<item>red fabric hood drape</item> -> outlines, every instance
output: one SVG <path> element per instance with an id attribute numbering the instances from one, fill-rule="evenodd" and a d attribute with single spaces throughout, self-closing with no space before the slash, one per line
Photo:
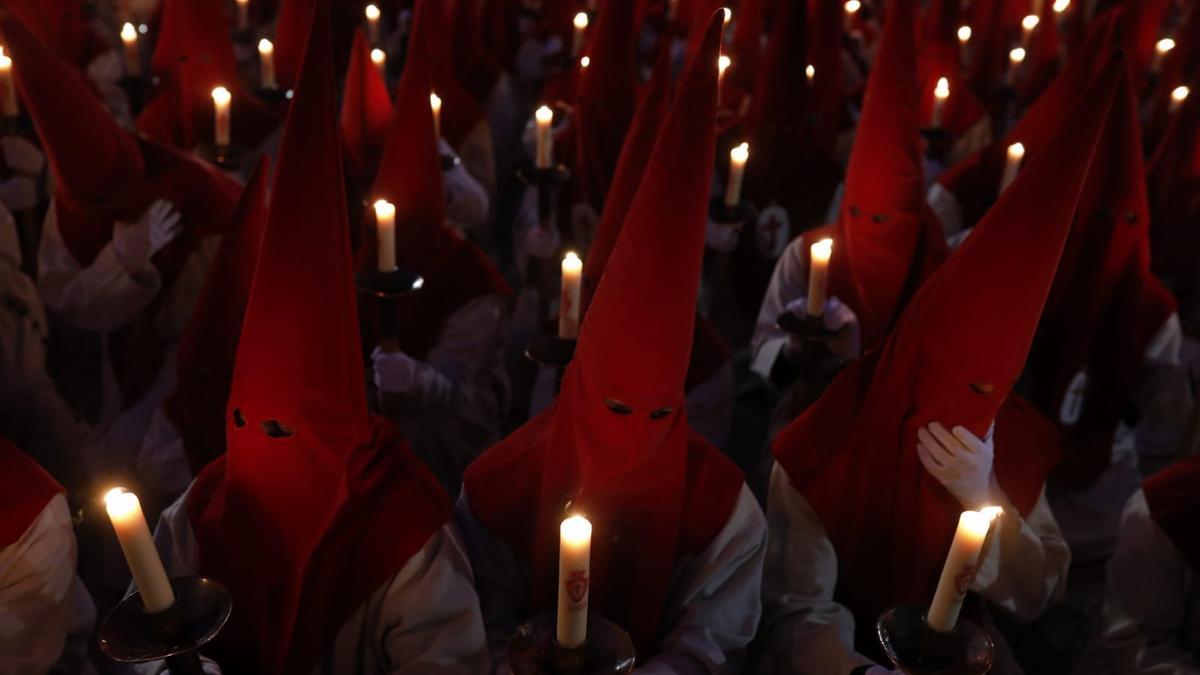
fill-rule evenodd
<path id="1" fill-rule="evenodd" d="M 466 470 L 465 489 L 475 514 L 487 528 L 509 544 L 528 568 L 533 581 L 531 610 L 550 610 L 556 600 L 558 524 L 568 510 L 581 512 L 593 522 L 592 608 L 628 629 L 642 658 L 653 656 L 664 627 L 660 624 L 675 565 L 682 556 L 701 550 L 727 522 L 743 482 L 734 465 L 687 428 L 683 394 L 704 243 L 704 230 L 716 124 L 716 61 L 722 21 L 719 14 L 712 17 L 701 46 L 684 75 L 595 296 L 583 321 L 577 349 L 555 404 L 488 451 Z M 619 400 L 631 414 L 616 413 L 604 401 Z"/>
<path id="2" fill-rule="evenodd" d="M 1194 574 L 1200 573 L 1200 534 L 1195 527 L 1200 514 L 1200 455 L 1180 461 L 1171 467 L 1160 472 L 1144 482 L 1143 489 L 1153 520 L 1170 538 Z"/>
<path id="3" fill-rule="evenodd" d="M 929 602 L 962 506 L 921 466 L 915 448 L 917 430 L 933 421 L 963 426 L 982 438 L 995 419 L 996 474 L 1002 488 L 1022 514 L 1033 507 L 1055 458 L 1053 430 L 1010 393 L 1025 361 L 1096 148 L 1125 66 L 1114 58 L 1043 152 L 1034 158 L 977 229 L 920 289 L 883 346 L 841 371 L 819 401 L 788 426 L 776 439 L 772 450 L 796 489 L 810 502 L 828 532 L 838 556 L 840 583 L 834 596 L 856 616 L 859 648 L 871 649 L 874 642 L 867 634 L 881 611 L 896 604 Z"/>
<path id="4" fill-rule="evenodd" d="M 55 495 L 64 492 L 63 488 L 30 457 L 6 439 L 0 436 L 0 550 L 18 541 Z"/>
<path id="5" fill-rule="evenodd" d="M 364 32 L 361 28 L 356 31 L 345 81 L 339 121 L 345 149 L 355 174 L 354 178 L 360 184 L 366 184 L 373 180 L 390 127 L 393 107 L 393 103 L 386 84 L 377 67 L 370 59 L 370 49 Z"/>
<path id="6" fill-rule="evenodd" d="M 266 227 L 245 316 L 226 417 L 228 452 L 202 472 L 189 492 L 188 511 L 197 539 L 198 572 L 226 583 L 233 595 L 234 612 L 227 627 L 207 651 L 227 673 L 293 674 L 309 672 L 328 651 L 344 620 L 374 591 L 405 564 L 450 517 L 449 501 L 391 423 L 368 414 L 357 334 L 355 292 L 337 136 L 333 65 L 327 0 L 317 0 L 308 43 L 283 138 Z"/>

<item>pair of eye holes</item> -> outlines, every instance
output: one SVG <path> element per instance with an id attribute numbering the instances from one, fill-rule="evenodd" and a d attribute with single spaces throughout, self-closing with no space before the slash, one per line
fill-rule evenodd
<path id="1" fill-rule="evenodd" d="M 632 407 L 618 400 L 611 398 L 605 398 L 604 403 L 612 412 L 623 416 L 632 415 L 634 411 Z M 652 410 L 648 415 L 651 420 L 656 420 L 664 418 L 672 413 L 673 408 L 669 406 L 665 406 Z"/>

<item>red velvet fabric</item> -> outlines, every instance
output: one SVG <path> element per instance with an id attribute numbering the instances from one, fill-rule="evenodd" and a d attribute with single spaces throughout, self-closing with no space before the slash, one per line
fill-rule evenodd
<path id="1" fill-rule="evenodd" d="M 51 51 L 82 73 L 95 58 L 110 49 L 104 40 L 97 34 L 87 16 L 87 4 L 73 0 L 5 0 L 4 7 L 14 15 Z"/>
<path id="2" fill-rule="evenodd" d="M 531 572 L 530 611 L 551 609 L 556 599 L 558 524 L 568 511 L 584 513 L 592 522 L 592 608 L 628 629 L 642 658 L 652 657 L 663 633 L 662 614 L 679 558 L 704 548 L 728 520 L 743 482 L 736 468 L 686 427 L 684 388 L 704 243 L 704 226 L 715 139 L 716 62 L 722 17 L 715 15 L 699 50 L 688 66 L 599 287 L 581 327 L 577 350 L 554 405 L 485 453 L 466 471 L 465 490 L 475 514 L 487 529 L 509 544 Z M 616 414 L 604 401 L 615 398 L 632 409 L 629 415 Z M 670 410 L 654 419 L 649 414 L 664 407 Z"/>
<path id="3" fill-rule="evenodd" d="M 377 67 L 370 59 L 370 49 L 362 28 L 356 30 L 345 82 L 339 121 L 342 138 L 356 180 L 363 185 L 373 180 L 390 127 L 393 111 L 393 103 L 386 84 Z"/>
<path id="4" fill-rule="evenodd" d="M 31 458 L 5 438 L 0 437 L 0 550 L 18 541 L 55 495 L 64 492 L 63 488 Z"/>
<path id="5" fill-rule="evenodd" d="M 1200 540 L 1196 527 L 1197 520 L 1200 516 L 1200 456 L 1195 456 L 1181 461 L 1151 477 L 1142 484 L 1152 518 L 1172 541 L 1194 574 L 1200 574 Z"/>
<path id="6" fill-rule="evenodd" d="M 188 512 L 197 538 L 198 572 L 220 580 L 232 590 L 234 611 L 228 626 L 206 650 L 229 673 L 308 673 L 327 652 L 345 619 L 406 562 L 451 517 L 448 500 L 390 422 L 368 415 L 357 335 L 355 293 L 337 135 L 333 65 L 327 0 L 318 0 L 297 88 L 284 133 L 268 218 L 239 344 L 226 420 L 228 452 L 199 475 L 189 495 Z"/>

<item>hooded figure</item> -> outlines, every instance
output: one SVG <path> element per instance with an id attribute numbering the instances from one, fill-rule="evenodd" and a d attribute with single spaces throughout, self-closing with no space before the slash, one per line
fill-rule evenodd
<path id="1" fill-rule="evenodd" d="M 228 452 L 202 470 L 187 492 L 163 514 L 155 533 L 156 545 L 170 575 L 202 574 L 219 580 L 232 591 L 234 611 L 227 627 L 205 651 L 226 673 L 373 673 L 391 671 L 477 673 L 487 666 L 476 599 L 469 587 L 470 569 L 449 522 L 449 502 L 393 424 L 368 413 L 363 387 L 352 264 L 338 146 L 328 4 L 322 0 L 316 4 L 309 41 L 286 126 L 267 219 L 241 333 L 225 418 Z M 159 663 L 141 667 L 153 673 Z"/>
<path id="2" fill-rule="evenodd" d="M 503 639 L 517 624 L 554 606 L 557 591 L 558 527 L 567 510 L 586 515 L 593 525 L 591 560 L 591 609 L 622 626 L 632 637 L 639 659 L 639 673 L 680 673 L 697 666 L 707 672 L 739 673 L 742 651 L 753 636 L 758 616 L 758 591 L 764 531 L 762 515 L 734 465 L 687 427 L 684 392 L 703 250 L 707 194 L 715 142 L 716 61 L 722 18 L 718 13 L 710 23 L 701 46 L 685 73 L 580 331 L 578 345 L 555 404 L 488 451 L 468 469 L 457 514 L 471 553 L 496 663 L 508 660 Z"/>
<path id="3" fill-rule="evenodd" d="M 843 361 L 856 358 L 862 348 L 871 349 L 885 340 L 908 301 L 947 253 L 940 223 L 925 203 L 922 150 L 919 136 L 917 74 L 914 18 L 901 2 L 885 27 L 867 88 L 836 223 L 804 234 L 790 242 L 776 266 L 760 309 L 753 342 L 753 370 L 787 390 L 774 415 L 771 428 L 775 432 L 815 400 L 812 383 L 796 378 L 812 374 L 797 372 L 804 350 L 814 348 L 799 338 L 787 336 L 775 323 L 786 310 L 803 315 L 808 291 L 810 244 L 828 237 L 834 241 L 827 282 L 828 298 L 822 318 L 829 330 L 843 330 L 843 336 L 826 344 L 831 355 Z"/>
<path id="4" fill-rule="evenodd" d="M 385 81 L 378 68 L 370 59 L 370 48 L 362 28 L 356 30 L 345 80 L 339 124 L 351 180 L 356 185 L 369 185 L 373 180 L 390 126 L 393 104 Z"/>
<path id="5" fill-rule="evenodd" d="M 44 224 L 38 259 L 38 287 L 49 309 L 64 323 L 104 334 L 101 417 L 114 448 L 94 458 L 91 474 L 128 470 L 150 418 L 171 387 L 173 342 L 179 338 L 199 291 L 218 236 L 225 230 L 242 188 L 235 181 L 196 160 L 121 129 L 76 73 L 54 56 L 13 17 L 0 17 L 7 48 L 23 66 L 14 75 L 49 160 L 56 191 Z"/>
<path id="6" fill-rule="evenodd" d="M 1132 675 L 1193 672 L 1200 668 L 1200 540 L 1195 526 L 1200 514 L 1200 456 L 1193 456 L 1149 478 L 1131 499 L 1124 512 L 1116 550 L 1107 563 L 1107 582 L 1099 629 L 1076 668 L 1075 673 L 1126 673 Z"/>
<path id="7" fill-rule="evenodd" d="M 839 373 L 822 398 L 777 437 L 768 511 L 772 539 L 763 586 L 771 672 L 847 673 L 881 658 L 873 628 L 880 612 L 897 605 L 930 602 L 960 511 L 996 504 L 1004 509 L 969 587 L 994 607 L 1024 621 L 1032 620 L 1062 593 L 1069 555 L 1043 497 L 1044 482 L 1058 455 L 1054 428 L 1011 392 L 1026 359 L 1073 217 L 1126 64 L 1118 54 L 1053 137 L 965 243 L 919 289 L 885 343 Z M 1000 648 L 995 673 L 1012 672 Z M 893 3 L 893 12 L 911 11 L 913 4 Z M 966 615 L 976 614 L 971 600 Z"/>
<path id="8" fill-rule="evenodd" d="M 147 481 L 170 501 L 177 497 L 206 465 L 226 452 L 225 415 L 241 329 L 267 215 L 266 191 L 269 174 L 267 157 L 261 157 L 234 213 L 229 230 L 217 250 L 194 311 L 179 344 L 175 366 L 175 386 L 153 418 L 143 440 L 138 466 Z"/>
<path id="9" fill-rule="evenodd" d="M 391 201 L 396 207 L 395 257 L 398 267 L 418 273 L 424 281 L 419 291 L 398 300 L 399 351 L 375 350 L 372 354 L 375 380 L 384 413 L 401 423 L 417 454 L 426 461 L 449 494 L 456 494 L 466 465 L 499 437 L 511 394 L 502 352 L 509 314 L 509 288 L 498 271 L 481 250 L 447 226 L 439 158 L 429 98 L 430 74 L 424 23 L 430 19 L 428 3 L 420 3 L 415 15 L 404 74 L 398 87 L 393 120 L 371 198 Z M 379 342 L 377 305 L 365 303 L 362 318 L 365 342 L 369 349 Z M 358 258 L 361 267 L 374 268 L 377 264 L 377 238 L 368 231 Z"/>
<path id="10" fill-rule="evenodd" d="M 0 662 L 8 672 L 35 673 L 63 672 L 88 674 L 95 672 L 88 661 L 89 642 L 96 616 L 91 598 L 75 574 L 77 551 L 71 516 L 63 488 L 34 461 L 4 438 L 0 437 L 0 610 L 4 618 L 4 629 L 0 633 Z"/>
<path id="11" fill-rule="evenodd" d="M 279 124 L 275 114 L 242 85 L 229 34 L 229 18 L 221 0 L 164 0 L 159 28 L 160 32 L 151 62 L 151 72 L 164 80 L 163 85 L 137 118 L 137 129 L 151 139 L 188 151 L 200 145 L 214 143 L 213 89 L 222 85 L 231 92 L 232 142 L 245 149 L 256 149 Z"/>

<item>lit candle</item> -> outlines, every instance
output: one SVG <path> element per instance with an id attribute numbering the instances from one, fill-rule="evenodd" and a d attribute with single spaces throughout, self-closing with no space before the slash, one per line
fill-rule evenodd
<path id="1" fill-rule="evenodd" d="M 748 143 L 744 142 L 730 150 L 730 166 L 726 190 L 724 196 L 724 204 L 731 208 L 737 206 L 741 199 L 741 192 L 745 168 L 749 155 L 749 148 Z"/>
<path id="2" fill-rule="evenodd" d="M 844 18 L 844 28 L 846 32 L 850 32 L 852 30 L 855 16 L 862 6 L 860 0 L 847 0 L 844 5 L 844 9 L 845 13 Z"/>
<path id="3" fill-rule="evenodd" d="M 218 147 L 228 147 L 231 143 L 231 93 L 223 85 L 212 89 L 212 97 L 214 102 L 215 124 L 215 142 Z"/>
<path id="4" fill-rule="evenodd" d="M 564 520 L 560 526 L 560 556 L 557 625 L 556 636 L 558 645 L 568 648 L 580 647 L 586 640 L 588 600 L 590 580 L 590 559 L 592 524 L 583 516 L 573 516 Z"/>
<path id="5" fill-rule="evenodd" d="M 729 56 L 723 54 L 718 57 L 718 87 L 717 89 L 718 103 L 720 103 L 722 86 L 725 73 L 731 64 L 731 60 Z"/>
<path id="6" fill-rule="evenodd" d="M 580 60 L 580 65 L 582 69 L 588 68 L 590 64 L 590 56 L 583 56 Z"/>
<path id="7" fill-rule="evenodd" d="M 139 77 L 141 73 L 140 53 L 139 48 L 137 31 L 132 23 L 126 22 L 122 27 L 120 34 L 124 50 L 126 73 L 127 77 Z"/>
<path id="8" fill-rule="evenodd" d="M 143 605 L 147 613 L 158 614 L 172 607 L 175 602 L 175 596 L 161 560 L 155 547 L 137 495 L 122 488 L 114 488 L 104 496 L 106 509 L 136 586 L 140 592 Z"/>
<path id="9" fill-rule="evenodd" d="M 1176 44 L 1174 40 L 1170 38 L 1162 38 L 1155 43 L 1155 52 L 1152 61 L 1151 68 L 1152 72 L 1157 73 L 1160 71 L 1163 60 L 1169 52 L 1175 48 Z"/>
<path id="10" fill-rule="evenodd" d="M 1026 57 L 1026 49 L 1019 47 L 1012 49 L 1009 53 L 1009 68 L 1007 72 L 1007 81 L 1010 86 L 1014 86 L 1016 82 L 1018 73 L 1022 64 Z"/>
<path id="11" fill-rule="evenodd" d="M 368 38 L 371 44 L 378 44 L 380 41 L 380 23 L 381 13 L 379 8 L 373 4 L 368 4 L 365 8 L 365 16 L 367 21 L 368 33 Z"/>
<path id="12" fill-rule="evenodd" d="M 246 30 L 249 26 L 249 0 L 236 0 L 237 10 L 237 28 L 240 30 Z"/>
<path id="13" fill-rule="evenodd" d="M 833 243 L 832 239 L 826 238 L 813 243 L 810 248 L 810 268 L 806 310 L 809 316 L 818 317 L 822 316 L 827 293 L 827 278 Z"/>
<path id="14" fill-rule="evenodd" d="M 551 131 L 553 113 L 549 107 L 543 105 L 535 111 L 536 129 L 536 167 L 541 168 L 549 168 L 552 164 L 553 142 Z"/>
<path id="15" fill-rule="evenodd" d="M 975 574 L 982 548 L 992 522 L 999 512 L 998 508 L 990 507 L 982 511 L 965 511 L 961 513 L 957 529 L 932 602 L 926 616 L 926 623 L 936 631 L 947 633 L 954 629 L 966 594 Z"/>
<path id="16" fill-rule="evenodd" d="M 1071 0 L 1055 0 L 1052 8 L 1055 14 L 1056 22 L 1061 23 L 1064 17 L 1065 12 L 1071 5 Z"/>
<path id="17" fill-rule="evenodd" d="M 435 138 L 440 138 L 440 117 L 442 106 L 442 99 L 435 93 L 430 93 L 430 102 L 433 118 Z"/>
<path id="18" fill-rule="evenodd" d="M 375 65 L 381 76 L 386 79 L 386 53 L 381 49 L 376 48 L 371 50 L 370 55 L 371 60 Z"/>
<path id="19" fill-rule="evenodd" d="M 381 272 L 391 272 L 396 269 L 395 234 L 395 205 L 381 198 L 373 203 L 376 218 L 377 230 L 377 269 Z"/>
<path id="20" fill-rule="evenodd" d="M 806 78 L 809 85 L 811 85 L 815 76 L 815 68 L 812 64 L 808 64 L 805 69 Z"/>
<path id="21" fill-rule="evenodd" d="M 13 64 L 12 59 L 0 50 L 0 97 L 0 113 L 7 117 L 15 117 L 19 114 L 18 101 L 12 69 Z"/>
<path id="22" fill-rule="evenodd" d="M 260 64 L 261 86 L 265 89 L 276 89 L 278 85 L 276 80 L 273 51 L 273 45 L 270 40 L 264 38 L 259 41 L 258 45 L 258 49 L 260 57 Z"/>
<path id="23" fill-rule="evenodd" d="M 574 17 L 573 23 L 574 29 L 571 56 L 577 58 L 582 50 L 585 36 L 589 21 L 587 13 L 583 12 L 578 12 Z"/>
<path id="24" fill-rule="evenodd" d="M 1169 112 L 1174 115 L 1180 110 L 1190 93 L 1190 88 L 1187 86 L 1179 86 L 1171 91 L 1171 99 L 1169 105 Z"/>
<path id="25" fill-rule="evenodd" d="M 1003 171 L 999 188 L 999 194 L 1003 194 L 1015 179 L 1018 173 L 1025 154 L 1025 149 L 1022 143 L 1017 142 L 1008 146 L 1006 156 L 1006 162 Z"/>
<path id="26" fill-rule="evenodd" d="M 957 35 L 960 47 L 960 59 L 963 66 L 967 67 L 969 63 L 969 43 L 972 36 L 972 30 L 970 26 L 964 25 L 958 28 Z"/>
<path id="27" fill-rule="evenodd" d="M 1031 14 L 1025 16 L 1022 20 L 1022 37 L 1021 41 L 1022 47 L 1027 48 L 1029 47 L 1035 30 L 1039 23 L 1039 17 L 1035 15 Z"/>
<path id="28" fill-rule="evenodd" d="M 575 252 L 568 252 L 563 259 L 561 265 L 561 294 L 559 310 L 559 337 L 565 339 L 574 339 L 578 337 L 582 266 L 582 262 Z"/>
<path id="29" fill-rule="evenodd" d="M 943 113 L 945 104 L 950 94 L 948 80 L 946 77 L 942 77 L 937 80 L 934 92 L 934 102 L 932 114 L 932 128 L 939 128 L 942 123 Z"/>

